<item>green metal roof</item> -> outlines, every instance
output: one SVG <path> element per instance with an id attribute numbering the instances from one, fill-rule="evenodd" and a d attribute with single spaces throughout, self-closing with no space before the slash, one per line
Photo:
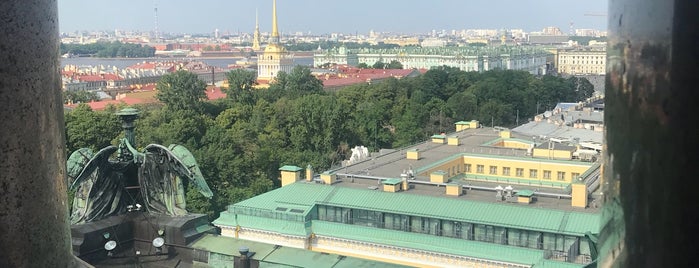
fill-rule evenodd
<path id="1" fill-rule="evenodd" d="M 382 181 L 383 184 L 390 185 L 394 185 L 399 184 L 403 181 L 402 180 L 397 178 L 394 178 L 390 179 L 386 179 Z"/>
<path id="2" fill-rule="evenodd" d="M 516 195 L 526 197 L 531 197 L 534 193 L 534 191 L 528 190 L 521 190 L 516 192 Z"/>
<path id="3" fill-rule="evenodd" d="M 460 121 L 455 123 L 457 125 L 469 125 L 470 123 L 470 121 Z"/>
<path id="4" fill-rule="evenodd" d="M 316 184 L 295 183 L 240 202 L 231 206 L 236 211 L 240 208 L 251 208 L 272 211 L 280 204 L 287 203 L 310 208 L 315 204 L 321 204 L 341 207 L 363 209 L 407 215 L 428 217 L 529 230 L 581 236 L 588 231 L 596 234 L 599 229 L 599 215 L 590 213 L 557 210 L 523 206 L 519 205 L 483 202 L 444 197 L 438 197 L 406 193 L 399 194 L 368 190 Z M 266 229 L 272 231 L 282 228 L 281 222 L 272 225 L 268 219 L 257 218 L 241 226 L 250 227 L 264 225 L 258 221 L 268 221 Z M 286 227 L 294 231 L 287 231 L 283 229 L 285 233 L 294 234 L 301 233 L 302 222 L 296 222 L 293 228 Z M 231 222 L 220 218 L 213 223 L 224 222 Z M 239 214 L 237 223 L 242 223 Z"/>
<path id="5" fill-rule="evenodd" d="M 256 260 L 260 260 L 267 255 L 274 251 L 275 246 L 270 244 L 239 239 L 210 234 L 206 234 L 194 242 L 191 246 L 193 248 L 231 256 L 237 256 L 241 254 L 237 250 L 242 246 L 248 247 L 250 252 L 255 252 L 252 258 Z"/>
<path id="6" fill-rule="evenodd" d="M 286 247 L 234 238 L 208 234 L 203 236 L 192 244 L 193 248 L 219 254 L 230 256 L 236 256 L 240 255 L 238 249 L 242 246 L 247 246 L 251 252 L 255 253 L 252 257 L 252 259 L 259 261 L 260 267 L 320 267 L 318 268 L 343 267 L 408 267 L 393 264 L 342 256 L 334 254 L 326 254 L 302 249 Z"/>
<path id="7" fill-rule="evenodd" d="M 313 225 L 313 232 L 317 235 L 322 235 L 360 241 L 435 252 L 506 262 L 532 265 L 543 259 L 543 251 L 529 248 L 509 246 L 492 243 L 482 242 L 446 237 L 376 228 L 321 221 L 315 221 Z"/>
<path id="8" fill-rule="evenodd" d="M 435 171 L 430 174 L 440 175 L 444 175 L 447 173 L 441 170 L 437 170 L 439 171 Z"/>
<path id="9" fill-rule="evenodd" d="M 301 167 L 289 165 L 286 165 L 279 168 L 280 171 L 288 171 L 295 172 L 303 170 Z"/>
<path id="10" fill-rule="evenodd" d="M 432 135 L 431 138 L 436 138 L 443 139 L 447 137 L 444 135 L 434 134 L 436 135 Z"/>

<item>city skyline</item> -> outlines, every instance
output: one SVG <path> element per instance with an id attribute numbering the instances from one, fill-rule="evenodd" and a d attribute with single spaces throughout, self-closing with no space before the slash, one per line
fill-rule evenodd
<path id="1" fill-rule="evenodd" d="M 301 32 L 315 34 L 342 33 L 356 33 L 365 34 L 372 30 L 376 32 L 411 33 L 426 33 L 433 30 L 490 29 L 522 29 L 526 31 L 538 31 L 547 26 L 559 27 L 563 33 L 568 33 L 571 21 L 576 29 L 588 28 L 606 30 L 608 18 L 599 15 L 606 14 L 607 0 L 594 0 L 582 2 L 543 0 L 532 2 L 509 0 L 473 3 L 462 1 L 449 0 L 428 2 L 416 2 L 399 6 L 397 1 L 377 1 L 358 0 L 349 5 L 341 2 L 310 0 L 278 1 L 280 31 L 286 33 Z M 253 32 L 255 24 L 255 10 L 259 11 L 260 27 L 263 32 L 271 31 L 271 1 L 266 0 L 234 3 L 205 0 L 197 1 L 196 5 L 181 0 L 163 1 L 147 1 L 125 0 L 117 7 L 103 0 L 96 0 L 87 5 L 73 1 L 59 1 L 59 31 L 64 32 L 103 30 L 152 31 L 156 28 L 154 6 L 158 8 L 158 28 L 160 32 L 179 33 L 210 33 L 217 29 L 222 33 Z M 598 16 L 590 16 L 585 14 L 594 14 Z"/>

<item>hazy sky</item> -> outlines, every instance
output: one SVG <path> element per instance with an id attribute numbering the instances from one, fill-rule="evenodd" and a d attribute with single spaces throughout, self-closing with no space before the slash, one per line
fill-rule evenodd
<path id="1" fill-rule="evenodd" d="M 347 1 L 319 0 L 277 0 L 279 27 L 282 32 L 311 32 L 316 34 L 336 32 L 347 33 L 367 33 L 372 30 L 379 32 L 424 33 L 433 30 L 444 30 L 476 28 L 496 28 L 523 29 L 527 31 L 538 31 L 547 26 L 558 26 L 565 32 L 569 32 L 569 22 L 574 22 L 574 28 L 585 28 L 606 29 L 607 18 L 600 16 L 585 16 L 586 12 L 607 14 L 607 0 L 397 0 L 351 0 Z M 90 0 L 58 0 L 60 29 L 61 33 L 79 30 L 112 30 L 116 29 L 150 31 L 155 27 L 154 1 L 158 7 L 158 22 L 160 31 L 178 33 L 210 33 L 218 28 L 220 32 L 252 32 L 254 28 L 256 7 L 259 11 L 261 32 L 270 31 L 272 0 L 231 1 L 227 0 Z"/>

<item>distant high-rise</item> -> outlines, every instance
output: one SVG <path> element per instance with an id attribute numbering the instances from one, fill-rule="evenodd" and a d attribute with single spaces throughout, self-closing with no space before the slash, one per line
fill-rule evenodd
<path id="1" fill-rule="evenodd" d="M 272 14 L 273 18 L 272 25 L 272 31 L 271 36 L 263 54 L 258 56 L 258 80 L 262 83 L 267 83 L 275 78 L 279 71 L 289 73 L 293 67 L 293 55 L 290 55 L 286 49 L 281 45 L 277 22 L 276 9 L 276 0 L 273 0 L 273 10 Z"/>
<path id="2" fill-rule="evenodd" d="M 253 34 L 253 38 L 252 49 L 256 51 L 260 50 L 260 39 L 259 22 L 258 13 L 256 9 L 256 23 L 255 30 Z"/>

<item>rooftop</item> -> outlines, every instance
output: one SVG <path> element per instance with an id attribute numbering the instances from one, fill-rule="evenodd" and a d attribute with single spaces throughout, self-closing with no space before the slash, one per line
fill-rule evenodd
<path id="1" fill-rule="evenodd" d="M 365 187 L 345 187 L 339 184 L 353 184 L 349 181 L 331 185 L 325 185 L 303 182 L 297 182 L 229 206 L 228 210 L 239 215 L 236 219 L 224 217 L 218 219 L 213 223 L 234 226 L 236 221 L 248 221 L 245 215 L 290 214 L 283 212 L 279 213 L 278 207 L 294 207 L 307 214 L 317 204 L 379 211 L 391 213 L 469 222 L 480 224 L 493 224 L 499 226 L 529 230 L 582 236 L 589 230 L 598 230 L 599 220 L 598 215 L 580 210 L 555 210 L 513 203 L 476 201 L 463 197 L 419 195 L 420 189 L 399 193 L 392 193 L 369 189 Z M 303 231 L 303 225 L 296 226 L 300 229 L 279 230 L 290 224 L 280 224 L 291 220 L 281 216 L 280 223 L 262 223 L 254 219 L 240 226 L 256 226 L 263 229 L 266 225 L 274 231 L 295 235 L 302 235 L 309 230 Z M 303 214 L 299 213 L 298 221 L 303 221 Z"/>
<path id="2" fill-rule="evenodd" d="M 548 147 L 542 140 L 512 132 L 512 138 L 504 139 L 499 136 L 499 128 L 477 128 L 446 134 L 446 138 L 459 138 L 459 146 L 436 143 L 429 141 L 394 150 L 382 150 L 382 154 L 376 154 L 353 164 L 330 170 L 337 175 L 338 181 L 334 186 L 361 189 L 375 189 L 380 181 L 398 178 L 403 174 L 411 173 L 415 176 L 410 181 L 412 189 L 397 194 L 420 195 L 439 197 L 445 197 L 445 184 L 430 183 L 430 174 L 425 173 L 435 167 L 461 157 L 483 157 L 494 159 L 525 161 L 539 163 L 551 163 L 587 167 L 598 170 L 600 165 L 578 160 L 561 160 L 532 157 L 526 149 L 519 149 L 497 146 L 503 140 L 513 141 L 524 145 L 530 144 Z M 449 178 L 452 183 L 458 183 L 466 190 L 464 195 L 450 198 L 495 203 L 495 187 L 511 185 L 515 188 L 514 192 L 523 191 L 532 191 L 537 198 L 530 204 L 511 204 L 517 206 L 523 206 L 572 211 L 597 212 L 600 201 L 600 190 L 593 186 L 588 208 L 584 209 L 572 207 L 570 203 L 570 183 L 554 181 L 534 181 L 524 178 L 520 179 L 482 174 L 475 176 L 462 174 Z M 575 151 L 575 147 L 562 143 L 555 143 L 555 148 Z M 418 160 L 406 159 L 406 153 L 418 151 L 420 155 Z M 589 172 L 582 175 L 592 174 L 591 178 L 600 173 Z"/>
<path id="3" fill-rule="evenodd" d="M 243 246 L 248 247 L 250 252 L 254 252 L 252 259 L 260 262 L 260 267 L 317 267 L 321 268 L 326 267 L 381 267 L 407 267 L 405 266 L 374 261 L 332 254 L 328 254 L 301 249 L 285 247 L 245 240 L 208 234 L 200 238 L 191 245 L 194 249 L 207 251 L 218 254 L 230 256 L 240 256 L 238 249 Z M 209 264 L 213 267 L 220 263 L 216 263 L 216 258 L 209 258 Z"/>

